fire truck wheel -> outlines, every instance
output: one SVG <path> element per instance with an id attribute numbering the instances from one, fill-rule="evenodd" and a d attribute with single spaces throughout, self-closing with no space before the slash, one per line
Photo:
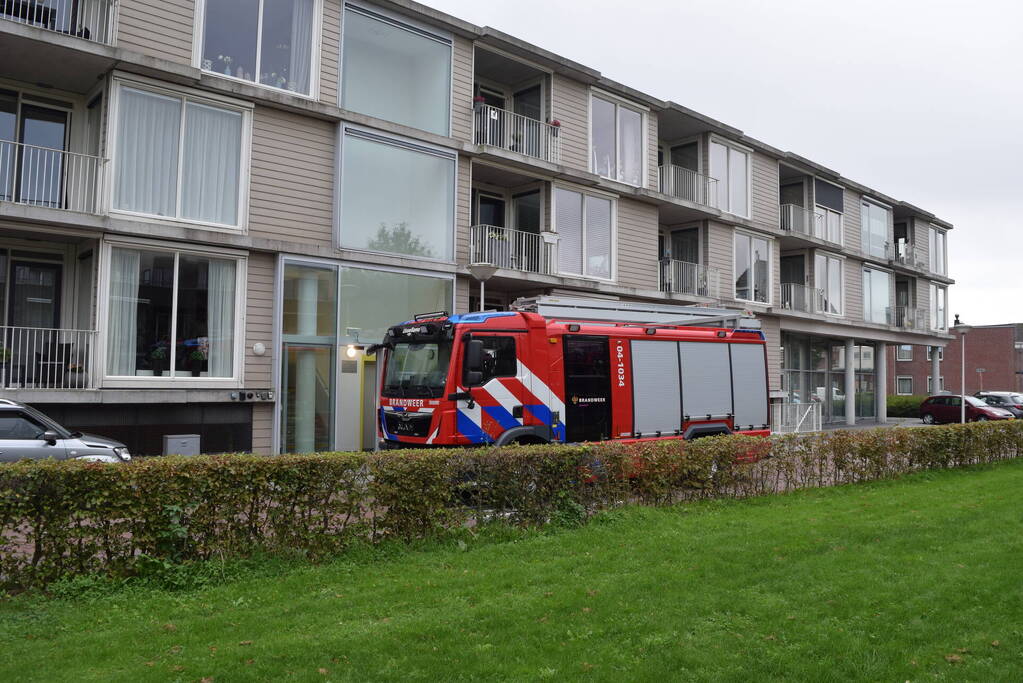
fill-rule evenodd
<path id="1" fill-rule="evenodd" d="M 520 445 L 531 444 L 541 444 L 550 443 L 551 437 L 550 428 L 545 426 L 520 426 L 508 430 L 501 434 L 495 442 L 495 446 L 502 446 L 514 444 Z"/>

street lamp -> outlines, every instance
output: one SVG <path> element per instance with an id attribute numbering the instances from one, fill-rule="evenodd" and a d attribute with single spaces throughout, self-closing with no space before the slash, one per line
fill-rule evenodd
<path id="1" fill-rule="evenodd" d="M 966 424 L 966 419 L 965 400 L 966 396 L 965 387 L 965 352 L 966 334 L 973 329 L 971 326 L 959 322 L 958 313 L 955 317 L 956 324 L 951 328 L 960 334 L 961 355 L 961 423 Z"/>
<path id="2" fill-rule="evenodd" d="M 485 310 L 485 282 L 493 276 L 499 268 L 496 265 L 481 263 L 479 264 L 471 264 L 468 268 L 473 277 L 480 281 L 480 302 L 479 309 L 481 312 Z"/>

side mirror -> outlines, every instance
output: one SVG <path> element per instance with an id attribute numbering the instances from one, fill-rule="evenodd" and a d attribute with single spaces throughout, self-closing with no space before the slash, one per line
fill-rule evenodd
<path id="1" fill-rule="evenodd" d="M 479 385 L 482 381 L 483 375 L 483 342 L 480 340 L 469 340 L 466 345 L 463 365 L 465 382 L 469 386 Z"/>
<path id="2" fill-rule="evenodd" d="M 53 430 L 45 430 L 39 437 L 40 440 L 44 440 L 50 445 L 55 445 L 59 437 L 58 433 Z"/>

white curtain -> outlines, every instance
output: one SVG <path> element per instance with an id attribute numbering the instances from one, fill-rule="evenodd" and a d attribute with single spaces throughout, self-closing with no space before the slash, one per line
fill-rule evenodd
<path id="1" fill-rule="evenodd" d="M 186 218 L 230 225 L 237 224 L 238 193 L 242 114 L 191 102 L 187 104 L 182 187 L 182 215 Z"/>
<path id="2" fill-rule="evenodd" d="M 113 249 L 111 255 L 109 314 L 107 334 L 108 353 L 107 374 L 115 376 L 133 376 L 136 372 L 137 350 L 137 315 L 139 283 L 140 252 L 126 249 Z"/>
<path id="3" fill-rule="evenodd" d="M 612 207 L 611 200 L 588 196 L 585 199 L 585 234 L 586 256 L 586 274 L 595 277 L 610 279 L 611 275 L 611 259 Z"/>
<path id="4" fill-rule="evenodd" d="M 310 94 L 310 77 L 313 19 L 315 0 L 295 0 L 292 10 L 290 68 L 293 83 L 289 84 L 290 89 L 306 94 Z"/>
<path id="5" fill-rule="evenodd" d="M 583 274 L 583 256 L 582 251 L 583 239 L 582 230 L 583 223 L 582 194 L 556 187 L 555 194 L 555 222 L 559 238 L 558 249 L 559 271 L 566 274 Z"/>
<path id="6" fill-rule="evenodd" d="M 207 298 L 208 374 L 212 377 L 233 377 L 233 362 L 235 315 L 235 261 L 209 260 L 209 267 Z"/>
<path id="7" fill-rule="evenodd" d="M 162 216 L 175 216 L 181 105 L 178 99 L 122 87 L 120 94 L 117 133 L 117 163 L 115 181 L 114 206 L 119 209 Z"/>

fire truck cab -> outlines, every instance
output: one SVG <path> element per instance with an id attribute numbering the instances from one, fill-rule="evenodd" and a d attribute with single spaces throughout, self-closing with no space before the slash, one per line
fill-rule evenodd
<path id="1" fill-rule="evenodd" d="M 532 300 L 532 310 L 462 314 L 427 314 L 390 328 L 382 346 L 386 352 L 380 387 L 378 424 L 382 448 L 402 447 L 681 438 L 734 433 L 769 434 L 766 346 L 761 330 L 615 320 L 586 320 L 547 314 Z M 574 304 L 571 314 L 585 314 Z M 627 317 L 642 317 L 641 311 Z"/>

